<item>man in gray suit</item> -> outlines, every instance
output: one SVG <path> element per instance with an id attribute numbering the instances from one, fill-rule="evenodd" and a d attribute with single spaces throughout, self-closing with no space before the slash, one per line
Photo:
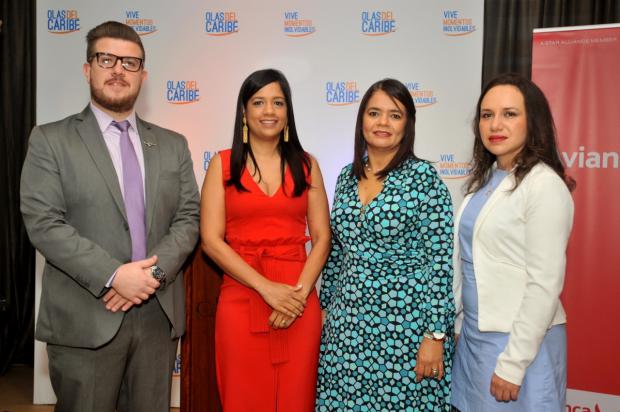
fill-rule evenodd
<path id="1" fill-rule="evenodd" d="M 92 29 L 87 36 L 87 62 L 82 67 L 91 92 L 91 102 L 82 112 L 56 122 L 35 127 L 31 134 L 21 182 L 21 209 L 31 242 L 46 257 L 36 335 L 37 339 L 47 342 L 50 376 L 58 401 L 55 411 L 145 411 L 169 411 L 171 381 L 178 339 L 185 329 L 184 285 L 181 267 L 198 240 L 199 197 L 188 146 L 183 136 L 144 121 L 135 115 L 134 104 L 147 74 L 144 68 L 144 49 L 139 36 L 129 26 L 116 22 L 106 22 Z"/>

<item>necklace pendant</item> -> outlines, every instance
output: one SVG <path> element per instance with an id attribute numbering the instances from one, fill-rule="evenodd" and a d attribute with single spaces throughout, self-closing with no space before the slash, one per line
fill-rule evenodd
<path id="1" fill-rule="evenodd" d="M 360 209 L 359 219 L 356 226 L 361 227 L 365 217 L 365 213 L 366 205 L 362 205 Z"/>

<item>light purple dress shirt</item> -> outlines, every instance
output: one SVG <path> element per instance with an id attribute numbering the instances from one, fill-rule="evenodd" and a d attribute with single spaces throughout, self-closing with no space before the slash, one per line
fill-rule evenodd
<path id="1" fill-rule="evenodd" d="M 91 102 L 90 107 L 97 121 L 107 147 L 115 169 L 121 190 L 124 197 L 123 184 L 123 174 L 120 144 L 120 137 L 121 133 L 119 129 L 111 125 L 114 119 Z M 135 110 L 125 119 L 129 121 L 130 127 L 128 131 L 130 139 L 138 159 L 141 171 L 143 182 L 143 187 L 145 188 L 144 176 L 145 178 L 144 157 L 141 141 L 137 129 Z M 110 288 L 116 274 L 116 270 L 111 276 L 108 281 L 105 286 Z"/>
<path id="2" fill-rule="evenodd" d="M 123 184 L 123 174 L 121 153 L 120 144 L 120 137 L 121 133 L 119 129 L 110 124 L 114 119 L 106 113 L 97 107 L 91 102 L 90 107 L 94 114 L 97 121 L 112 160 L 118 178 L 121 191 L 124 197 Z M 132 111 L 130 115 L 124 120 L 128 120 L 130 124 L 129 132 L 129 136 L 137 156 L 141 171 L 143 180 L 143 187 L 145 187 L 144 180 L 145 173 L 144 162 L 144 156 L 140 136 L 138 135 L 135 111 Z"/>

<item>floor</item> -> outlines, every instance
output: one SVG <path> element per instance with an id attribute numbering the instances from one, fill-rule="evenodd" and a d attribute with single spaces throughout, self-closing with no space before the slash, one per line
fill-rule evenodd
<path id="1" fill-rule="evenodd" d="M 16 365 L 5 375 L 0 377 L 0 412 L 53 412 L 53 405 L 32 405 L 33 370 L 30 366 Z M 171 408 L 171 412 L 179 412 L 179 408 Z"/>

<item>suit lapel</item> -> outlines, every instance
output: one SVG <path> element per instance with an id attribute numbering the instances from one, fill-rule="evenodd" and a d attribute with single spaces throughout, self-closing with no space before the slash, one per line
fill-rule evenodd
<path id="1" fill-rule="evenodd" d="M 146 232 L 148 237 L 152 223 L 157 199 L 160 169 L 160 146 L 158 137 L 152 131 L 150 125 L 142 121 L 140 118 L 136 117 L 140 139 L 142 143 L 142 148 L 144 156 L 145 177 L 146 215 Z"/>
<path id="2" fill-rule="evenodd" d="M 96 119 L 89 106 L 79 114 L 77 118 L 81 122 L 76 126 L 77 132 L 84 143 L 92 158 L 97 168 L 101 174 L 109 191 L 125 221 L 127 221 L 123 198 L 119 183 L 118 177 L 108 150 Z"/>

